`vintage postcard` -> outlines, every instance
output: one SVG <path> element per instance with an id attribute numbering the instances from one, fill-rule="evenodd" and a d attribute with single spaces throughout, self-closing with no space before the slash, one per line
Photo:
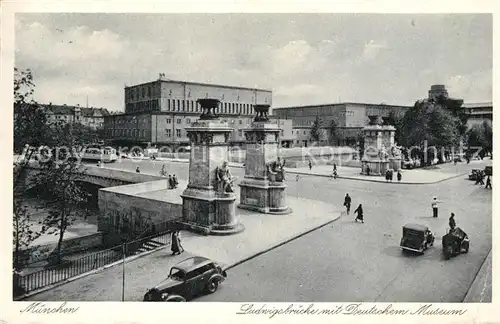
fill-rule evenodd
<path id="1" fill-rule="evenodd" d="M 1 159 L 6 171 L 11 164 L 14 172 L 4 174 L 4 214 L 13 213 L 12 223 L 4 216 L 3 293 L 8 311 L 0 319 L 6 323 L 73 322 L 143 323 L 174 320 L 186 323 L 214 318 L 219 322 L 380 321 L 478 323 L 497 322 L 493 284 L 494 209 L 493 143 L 495 13 L 492 1 L 469 2 L 469 7 L 451 3 L 415 2 L 403 12 L 395 3 L 376 1 L 364 4 L 329 3 L 319 7 L 282 2 L 273 5 L 257 3 L 120 3 L 116 2 L 42 3 L 2 2 L 2 96 L 5 112 L 2 142 L 10 155 Z"/>

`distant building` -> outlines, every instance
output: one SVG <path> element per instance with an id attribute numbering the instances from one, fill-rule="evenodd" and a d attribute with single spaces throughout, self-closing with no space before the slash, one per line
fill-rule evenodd
<path id="1" fill-rule="evenodd" d="M 185 128 L 190 126 L 200 115 L 202 111 L 196 99 L 207 98 L 214 98 L 220 100 L 220 105 L 214 112 L 219 115 L 221 120 L 227 121 L 234 129 L 230 141 L 234 145 L 242 145 L 245 141 L 242 129 L 250 127 L 255 115 L 254 104 L 267 104 L 272 105 L 272 91 L 261 89 L 180 81 L 168 80 L 161 75 L 157 80 L 142 84 L 124 87 L 125 114 L 109 115 L 105 119 L 105 129 L 108 138 L 113 141 L 144 145 L 148 143 L 163 145 L 184 146 L 190 144 Z M 284 127 L 282 141 L 284 145 L 289 145 L 291 138 L 291 122 L 281 122 Z"/>
<path id="2" fill-rule="evenodd" d="M 45 112 L 48 122 L 52 122 L 79 123 L 85 126 L 91 127 L 93 129 L 102 128 L 104 125 L 104 117 L 110 115 L 109 111 L 104 108 L 99 108 L 91 107 L 89 108 L 77 106 L 59 105 L 54 105 L 51 103 L 47 104 L 38 104 Z"/>
<path id="3" fill-rule="evenodd" d="M 322 145 L 348 145 L 352 146 L 356 145 L 358 135 L 362 128 L 368 124 L 369 120 L 368 116 L 377 115 L 384 117 L 388 117 L 391 111 L 400 116 L 403 115 L 410 106 L 398 106 L 382 104 L 349 103 L 332 104 L 275 108 L 273 112 L 278 118 L 293 121 L 293 128 L 292 132 L 293 140 L 292 146 L 306 147 L 313 143 L 310 132 L 313 124 L 317 117 L 320 117 L 323 126 L 322 131 L 323 136 L 317 144 Z M 333 119 L 337 127 L 337 137 L 332 144 L 329 139 L 329 129 Z"/>
<path id="4" fill-rule="evenodd" d="M 431 99 L 435 100 L 439 97 L 442 96 L 446 98 L 448 98 L 449 97 L 448 92 L 445 87 L 445 85 L 432 85 L 429 91 L 428 92 L 428 98 Z"/>
<path id="5" fill-rule="evenodd" d="M 156 112 L 171 112 L 194 113 L 201 113 L 201 108 L 196 102 L 197 99 L 204 98 L 214 98 L 220 100 L 221 104 L 216 112 L 217 114 L 244 115 L 254 115 L 253 105 L 258 104 L 268 104 L 272 106 L 272 91 L 268 90 L 233 86 L 209 84 L 194 82 L 167 80 L 161 74 L 158 79 L 154 81 L 137 85 L 125 87 L 125 113 Z"/>
<path id="6" fill-rule="evenodd" d="M 466 112 L 469 116 L 467 124 L 470 129 L 473 125 L 484 123 L 482 122 L 486 120 L 492 122 L 493 120 L 493 107 L 492 102 L 488 102 L 484 103 L 468 103 L 462 104 Z"/>

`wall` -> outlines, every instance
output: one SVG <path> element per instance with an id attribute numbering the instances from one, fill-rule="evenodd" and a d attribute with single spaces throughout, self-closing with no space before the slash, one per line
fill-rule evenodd
<path id="1" fill-rule="evenodd" d="M 176 190 L 167 190 L 167 180 L 163 178 L 163 180 L 140 183 L 129 185 L 103 189 L 99 190 L 99 203 L 100 217 L 98 221 L 98 229 L 107 235 L 106 244 L 111 244 L 108 239 L 113 239 L 112 233 L 117 233 L 124 231 L 131 233 L 139 234 L 151 228 L 152 224 L 175 220 L 182 217 L 182 199 L 180 195 L 182 191 L 186 186 L 186 182 L 180 181 L 179 186 Z"/>
<path id="2" fill-rule="evenodd" d="M 62 253 L 67 254 L 80 252 L 96 248 L 101 247 L 103 242 L 103 235 L 100 231 L 92 234 L 63 240 L 62 247 Z M 21 259 L 23 264 L 32 263 L 41 261 L 45 260 L 49 257 L 51 253 L 55 252 L 57 246 L 57 242 L 48 244 L 35 246 L 22 251 L 22 253 L 26 257 Z"/>

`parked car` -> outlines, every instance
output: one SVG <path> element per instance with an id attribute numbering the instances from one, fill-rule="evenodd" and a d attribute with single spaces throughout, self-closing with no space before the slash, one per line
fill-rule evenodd
<path id="1" fill-rule="evenodd" d="M 211 260 L 204 257 L 196 256 L 182 261 L 171 268 L 168 277 L 154 287 L 148 290 L 144 297 L 143 301 L 167 301 L 184 302 L 193 298 L 203 292 L 210 293 L 214 293 L 217 289 L 219 284 L 227 278 L 227 274 L 218 264 Z"/>
<path id="2" fill-rule="evenodd" d="M 458 255 L 462 253 L 468 253 L 469 249 L 470 241 L 466 233 L 458 227 L 448 232 L 442 239 L 443 253 L 447 261 L 450 257 Z"/>
<path id="3" fill-rule="evenodd" d="M 411 251 L 415 252 L 422 253 L 434 244 L 435 236 L 431 232 L 428 226 L 410 223 L 403 226 L 403 235 L 400 243 L 400 247 L 405 251 Z"/>

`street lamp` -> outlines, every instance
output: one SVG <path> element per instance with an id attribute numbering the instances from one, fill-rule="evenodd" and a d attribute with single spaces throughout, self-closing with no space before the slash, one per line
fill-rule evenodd
<path id="1" fill-rule="evenodd" d="M 299 197 L 299 182 L 298 184 L 299 180 L 299 176 L 297 173 L 296 177 L 296 181 L 297 195 L 297 201 Z"/>

